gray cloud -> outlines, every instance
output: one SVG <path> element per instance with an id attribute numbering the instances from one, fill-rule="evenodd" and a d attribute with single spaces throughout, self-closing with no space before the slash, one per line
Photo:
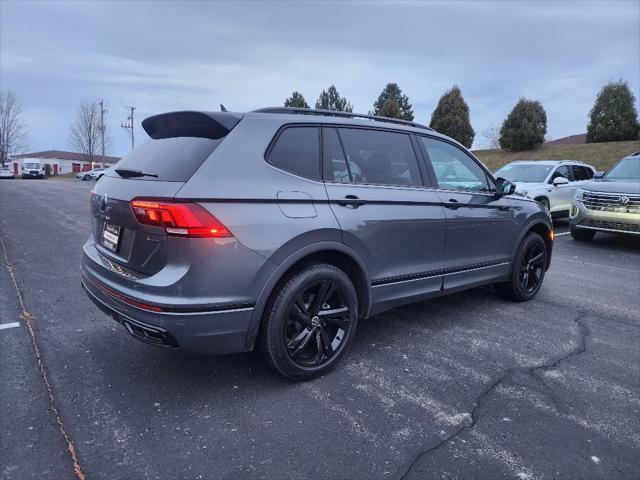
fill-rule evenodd
<path id="1" fill-rule="evenodd" d="M 600 87 L 609 80 L 626 79 L 638 98 L 640 81 L 640 3 L 636 1 L 530 2 L 270 2 L 228 3 L 218 2 L 2 2 L 0 6 L 0 78 L 3 88 L 14 90 L 23 103 L 30 127 L 33 148 L 68 148 L 67 131 L 81 99 L 102 98 L 107 99 L 115 153 L 127 153 L 127 136 L 118 126 L 126 115 L 124 105 L 137 105 L 139 118 L 161 111 L 188 108 L 216 109 L 219 103 L 239 111 L 280 104 L 295 88 L 313 104 L 322 89 L 333 83 L 351 100 L 357 111 L 367 112 L 386 82 L 397 82 L 411 99 L 417 120 L 426 123 L 442 92 L 456 82 L 470 105 L 473 125 L 478 133 L 491 124 L 498 126 L 520 96 L 539 99 L 548 111 L 549 133 L 555 138 L 584 131 L 589 110 Z M 483 143 L 478 134 L 476 145 Z"/>

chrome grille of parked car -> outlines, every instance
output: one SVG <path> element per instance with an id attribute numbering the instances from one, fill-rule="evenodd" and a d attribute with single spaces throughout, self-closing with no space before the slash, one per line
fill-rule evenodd
<path id="1" fill-rule="evenodd" d="M 594 192 L 585 192 L 583 196 L 583 201 L 586 208 L 593 210 L 620 212 L 627 212 L 640 213 L 640 195 L 628 194 L 614 194 Z"/>

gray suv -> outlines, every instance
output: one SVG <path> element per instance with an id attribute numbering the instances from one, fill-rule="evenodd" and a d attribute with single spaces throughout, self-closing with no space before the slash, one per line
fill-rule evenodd
<path id="1" fill-rule="evenodd" d="M 551 217 L 542 204 L 514 193 L 514 184 L 496 178 L 460 144 L 420 124 L 348 113 L 300 109 L 271 108 L 246 113 L 186 111 L 147 117 L 142 126 L 152 139 L 121 160 L 93 189 L 90 202 L 93 233 L 83 247 L 82 285 L 94 303 L 120 323 L 137 339 L 162 347 L 217 354 L 247 351 L 259 346 L 268 364 L 290 379 L 305 380 L 326 372 L 342 357 L 354 337 L 358 321 L 394 307 L 491 283 L 499 293 L 518 301 L 531 300 L 539 290 L 550 261 L 553 238 Z"/>

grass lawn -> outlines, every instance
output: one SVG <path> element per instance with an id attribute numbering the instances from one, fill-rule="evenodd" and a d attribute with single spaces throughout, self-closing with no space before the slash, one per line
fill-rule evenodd
<path id="1" fill-rule="evenodd" d="M 543 145 L 536 150 L 520 152 L 507 152 L 500 150 L 477 150 L 472 152 L 493 172 L 505 164 L 515 160 L 579 160 L 591 164 L 598 170 L 605 170 L 616 161 L 625 156 L 640 150 L 640 140 L 634 141 L 578 144 L 580 145 Z"/>

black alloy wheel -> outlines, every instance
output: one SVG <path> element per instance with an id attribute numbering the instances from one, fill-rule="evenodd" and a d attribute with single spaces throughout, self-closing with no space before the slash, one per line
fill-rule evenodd
<path id="1" fill-rule="evenodd" d="M 266 308 L 259 332 L 259 346 L 269 365 L 288 378 L 295 380 L 307 380 L 323 374 L 332 368 L 343 355 L 355 333 L 358 317 L 358 300 L 356 291 L 349 277 L 341 270 L 335 266 L 327 264 L 313 264 L 289 275 L 276 287 Z"/>

